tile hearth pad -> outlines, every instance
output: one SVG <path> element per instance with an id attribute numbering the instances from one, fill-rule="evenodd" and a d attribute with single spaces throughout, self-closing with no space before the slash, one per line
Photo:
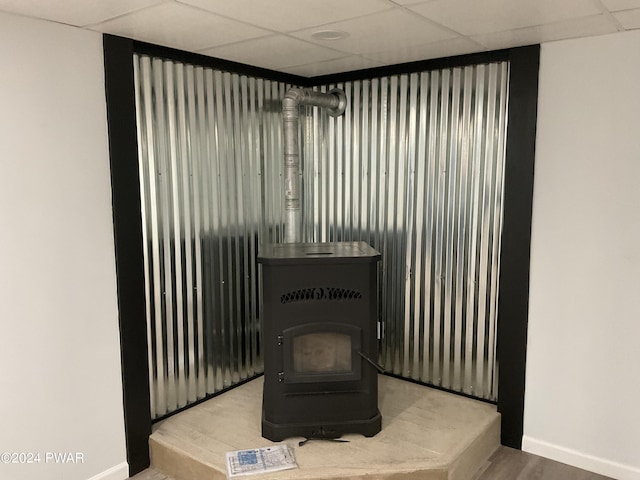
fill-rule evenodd
<path id="1" fill-rule="evenodd" d="M 499 444 L 500 418 L 495 406 L 394 378 L 382 375 L 379 379 L 379 405 L 383 419 L 382 431 L 372 438 L 353 433 L 342 437 L 350 442 L 312 441 L 300 447 L 301 438 L 291 438 L 284 442 L 294 447 L 298 469 L 255 476 L 256 480 L 355 480 L 359 479 L 374 480 L 470 480 Z M 226 480 L 225 454 L 230 451 L 268 446 L 275 444 L 261 437 L 262 390 L 263 380 L 258 378 L 156 424 L 150 440 L 151 466 L 177 480 Z"/>

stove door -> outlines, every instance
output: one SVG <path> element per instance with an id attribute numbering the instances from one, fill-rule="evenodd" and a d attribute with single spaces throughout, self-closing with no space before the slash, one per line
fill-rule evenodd
<path id="1" fill-rule="evenodd" d="M 283 330 L 284 366 L 284 383 L 291 383 L 333 382 L 359 380 L 361 376 L 361 329 L 352 325 L 329 322 L 313 322 Z"/>

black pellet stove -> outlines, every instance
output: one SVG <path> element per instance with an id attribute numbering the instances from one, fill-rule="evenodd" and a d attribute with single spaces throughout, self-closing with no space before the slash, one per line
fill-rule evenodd
<path id="1" fill-rule="evenodd" d="M 259 260 L 262 266 L 264 333 L 264 381 L 262 435 L 269 440 L 278 441 L 294 436 L 331 439 L 347 433 L 359 433 L 371 437 L 381 430 L 381 418 L 377 405 L 377 370 L 375 364 L 377 357 L 377 264 L 381 254 L 363 242 L 339 242 L 335 243 L 297 243 L 268 245 L 261 249 Z"/>

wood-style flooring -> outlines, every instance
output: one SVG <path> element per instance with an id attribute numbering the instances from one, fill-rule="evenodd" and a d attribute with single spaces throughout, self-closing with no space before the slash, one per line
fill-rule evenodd
<path id="1" fill-rule="evenodd" d="M 484 469 L 474 480 L 612 480 L 607 477 L 602 476 L 544 458 L 506 447 L 499 447 L 497 451 L 490 457 Z M 151 469 L 148 469 L 131 478 L 135 480 L 172 480 L 171 478 Z M 256 480 L 260 477 L 256 476 Z"/>
<path id="2" fill-rule="evenodd" d="M 485 470 L 475 480 L 611 480 L 609 478 L 531 454 L 502 446 L 488 460 Z"/>

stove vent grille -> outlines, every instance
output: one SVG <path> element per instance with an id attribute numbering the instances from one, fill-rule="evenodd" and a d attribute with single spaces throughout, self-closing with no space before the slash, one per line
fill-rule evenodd
<path id="1" fill-rule="evenodd" d="M 295 302 L 326 300 L 358 300 L 362 299 L 362 294 L 357 291 L 343 288 L 331 287 L 315 287 L 291 291 L 280 296 L 281 303 L 284 304 Z"/>

